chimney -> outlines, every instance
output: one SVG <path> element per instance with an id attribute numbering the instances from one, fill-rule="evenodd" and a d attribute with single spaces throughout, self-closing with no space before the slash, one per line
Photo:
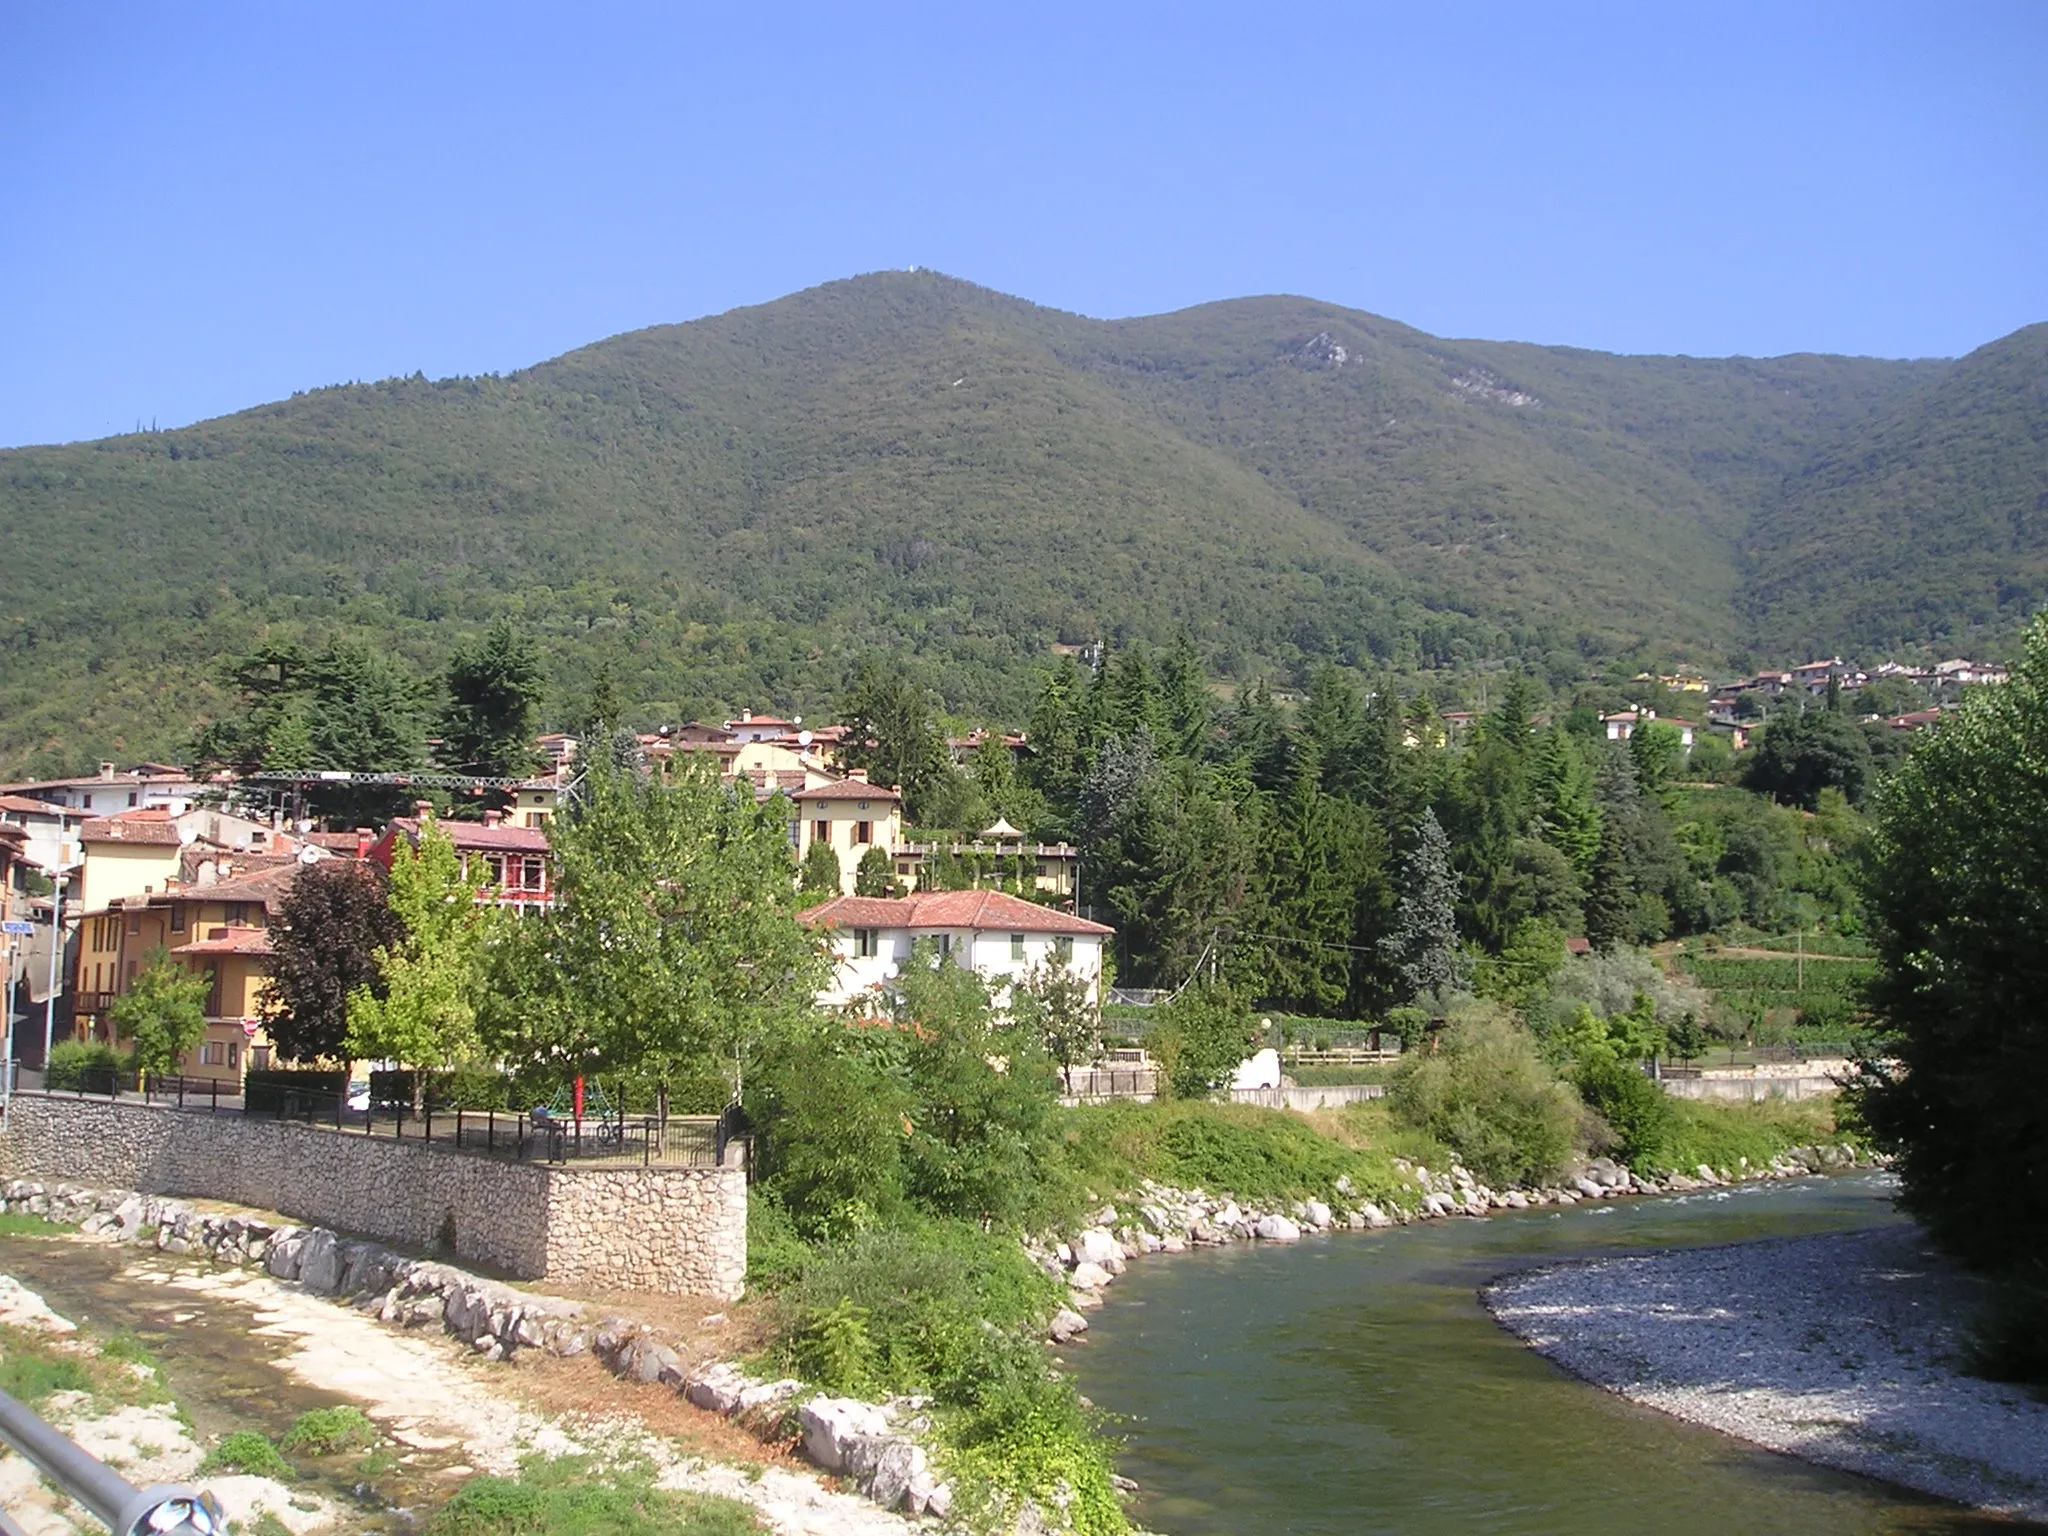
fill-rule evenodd
<path id="1" fill-rule="evenodd" d="M 372 829 L 365 827 L 360 827 L 356 829 L 356 856 L 358 860 L 366 859 L 374 840 Z"/>
<path id="2" fill-rule="evenodd" d="M 430 820 L 433 815 L 433 809 L 431 801 L 422 799 L 415 802 L 414 807 L 416 817 L 422 821 Z"/>
<path id="3" fill-rule="evenodd" d="M 112 781 L 116 776 L 116 766 L 114 762 L 108 761 L 101 761 L 98 765 L 99 778 L 103 781 Z"/>
<path id="4" fill-rule="evenodd" d="M 750 723 L 753 717 L 749 708 L 743 708 L 741 714 L 741 723 Z"/>
<path id="5" fill-rule="evenodd" d="M 865 768 L 855 768 L 848 770 L 847 777 L 854 782 L 869 783 L 869 771 Z"/>
<path id="6" fill-rule="evenodd" d="M 485 809 L 483 820 L 485 826 L 499 826 L 503 820 L 503 810 L 495 808 Z"/>

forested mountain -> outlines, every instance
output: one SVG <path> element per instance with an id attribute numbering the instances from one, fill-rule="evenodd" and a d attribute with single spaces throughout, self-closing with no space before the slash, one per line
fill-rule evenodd
<path id="1" fill-rule="evenodd" d="M 1298 298 L 1247 299 L 1124 323 L 1071 317 L 928 272 L 873 274 L 705 320 L 620 336 L 509 376 L 326 388 L 186 429 L 1 453 L 0 772 L 173 751 L 221 697 L 216 663 L 266 634 L 366 633 L 427 667 L 496 615 L 540 636 L 564 702 L 604 657 L 648 714 L 686 715 L 747 702 L 818 708 L 872 650 L 915 657 L 956 710 L 1019 719 L 1052 641 L 1189 633 L 1221 671 L 1299 676 L 1317 659 L 1414 671 L 1519 659 L 1560 678 L 1609 660 L 1730 665 L 1758 643 L 1829 651 L 1877 638 L 1930 639 L 2018 617 L 2025 589 L 1982 598 L 1975 572 L 2016 573 L 2015 540 L 2040 554 L 2043 327 L 1951 364 L 1813 357 L 1711 361 L 1440 340 L 1378 317 Z M 1914 551 L 1910 565 L 1884 557 L 1871 529 Z M 1970 495 L 1967 520 L 1937 510 L 1952 490 Z"/>
<path id="2" fill-rule="evenodd" d="M 1782 651 L 1829 648 L 1881 648 L 1943 634 L 1969 645 L 1980 636 L 2008 634 L 2048 598 L 2048 324 L 2030 326 L 1969 355 L 1896 402 L 1869 425 L 1828 446 L 1776 504 L 1766 504 L 1747 541 L 1756 572 L 1752 595 L 1761 639 Z"/>

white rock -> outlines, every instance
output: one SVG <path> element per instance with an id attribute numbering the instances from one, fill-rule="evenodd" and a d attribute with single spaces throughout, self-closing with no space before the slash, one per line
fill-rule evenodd
<path id="1" fill-rule="evenodd" d="M 887 1418 L 878 1406 L 857 1400 L 819 1396 L 801 1405 L 798 1413 L 806 1453 L 815 1464 L 829 1471 L 840 1471 L 845 1469 L 858 1441 L 868 1437 L 887 1435 Z"/>
<path id="2" fill-rule="evenodd" d="M 1056 1343 L 1064 1344 L 1088 1330 L 1089 1325 L 1087 1319 L 1071 1309 L 1064 1308 L 1055 1313 L 1048 1326 L 1048 1336 Z"/>
<path id="3" fill-rule="evenodd" d="M 1097 1228 L 1081 1232 L 1074 1241 L 1073 1248 L 1077 1263 L 1095 1264 L 1113 1274 L 1120 1272 L 1126 1257 L 1125 1249 L 1108 1231 Z"/>
<path id="4" fill-rule="evenodd" d="M 1308 1224 L 1319 1230 L 1327 1230 L 1332 1224 L 1332 1213 L 1330 1207 L 1321 1201 L 1311 1200 L 1305 1204 L 1305 1214 Z"/>
<path id="5" fill-rule="evenodd" d="M 1076 1265 L 1068 1280 L 1073 1289 L 1091 1291 L 1098 1290 L 1110 1284 L 1112 1279 L 1110 1272 L 1100 1265 L 1085 1261 Z"/>
<path id="6" fill-rule="evenodd" d="M 1255 1235 L 1262 1240 L 1282 1244 L 1297 1243 L 1301 1237 L 1301 1229 L 1289 1218 L 1275 1214 L 1269 1214 L 1260 1219 L 1255 1229 Z"/>

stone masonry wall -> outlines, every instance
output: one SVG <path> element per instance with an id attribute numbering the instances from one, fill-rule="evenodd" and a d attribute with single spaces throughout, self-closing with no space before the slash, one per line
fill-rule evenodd
<path id="1" fill-rule="evenodd" d="M 149 1193 L 224 1200 L 498 1269 L 517 1277 L 596 1286 L 737 1297 L 745 1272 L 746 1187 L 744 1168 L 564 1169 L 505 1161 L 234 1114 L 193 1114 L 139 1104 L 25 1095 L 15 1097 L 0 1145 L 0 1175 L 119 1185 Z"/>

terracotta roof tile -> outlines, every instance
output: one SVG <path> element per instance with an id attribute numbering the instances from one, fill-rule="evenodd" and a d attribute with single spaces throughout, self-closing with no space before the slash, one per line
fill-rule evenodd
<path id="1" fill-rule="evenodd" d="M 550 845 L 545 833 L 538 829 L 501 824 L 493 825 L 436 818 L 435 824 L 450 840 L 458 850 L 474 851 L 546 854 Z M 398 818 L 392 823 L 409 837 L 418 839 L 421 824 L 417 818 Z"/>
<path id="2" fill-rule="evenodd" d="M 811 926 L 1017 932 L 1109 936 L 1115 931 L 1108 926 L 1029 902 L 1002 891 L 971 890 L 914 894 L 904 898 L 839 897 L 802 913 L 799 919 Z"/>
<path id="3" fill-rule="evenodd" d="M 845 780 L 825 784 L 799 792 L 790 798 L 798 801 L 835 801 L 876 799 L 894 801 L 901 800 L 900 792 L 894 789 L 854 780 Z"/>
<path id="4" fill-rule="evenodd" d="M 209 930 L 209 936 L 176 947 L 171 952 L 177 955 L 222 955 L 269 956 L 272 952 L 268 931 L 260 928 L 228 927 L 217 931 Z"/>
<path id="5" fill-rule="evenodd" d="M 139 812 L 121 816 L 96 818 L 85 822 L 80 834 L 81 840 L 88 843 L 121 843 L 140 846 L 180 847 L 184 840 L 181 829 L 166 817 L 148 818 Z"/>

